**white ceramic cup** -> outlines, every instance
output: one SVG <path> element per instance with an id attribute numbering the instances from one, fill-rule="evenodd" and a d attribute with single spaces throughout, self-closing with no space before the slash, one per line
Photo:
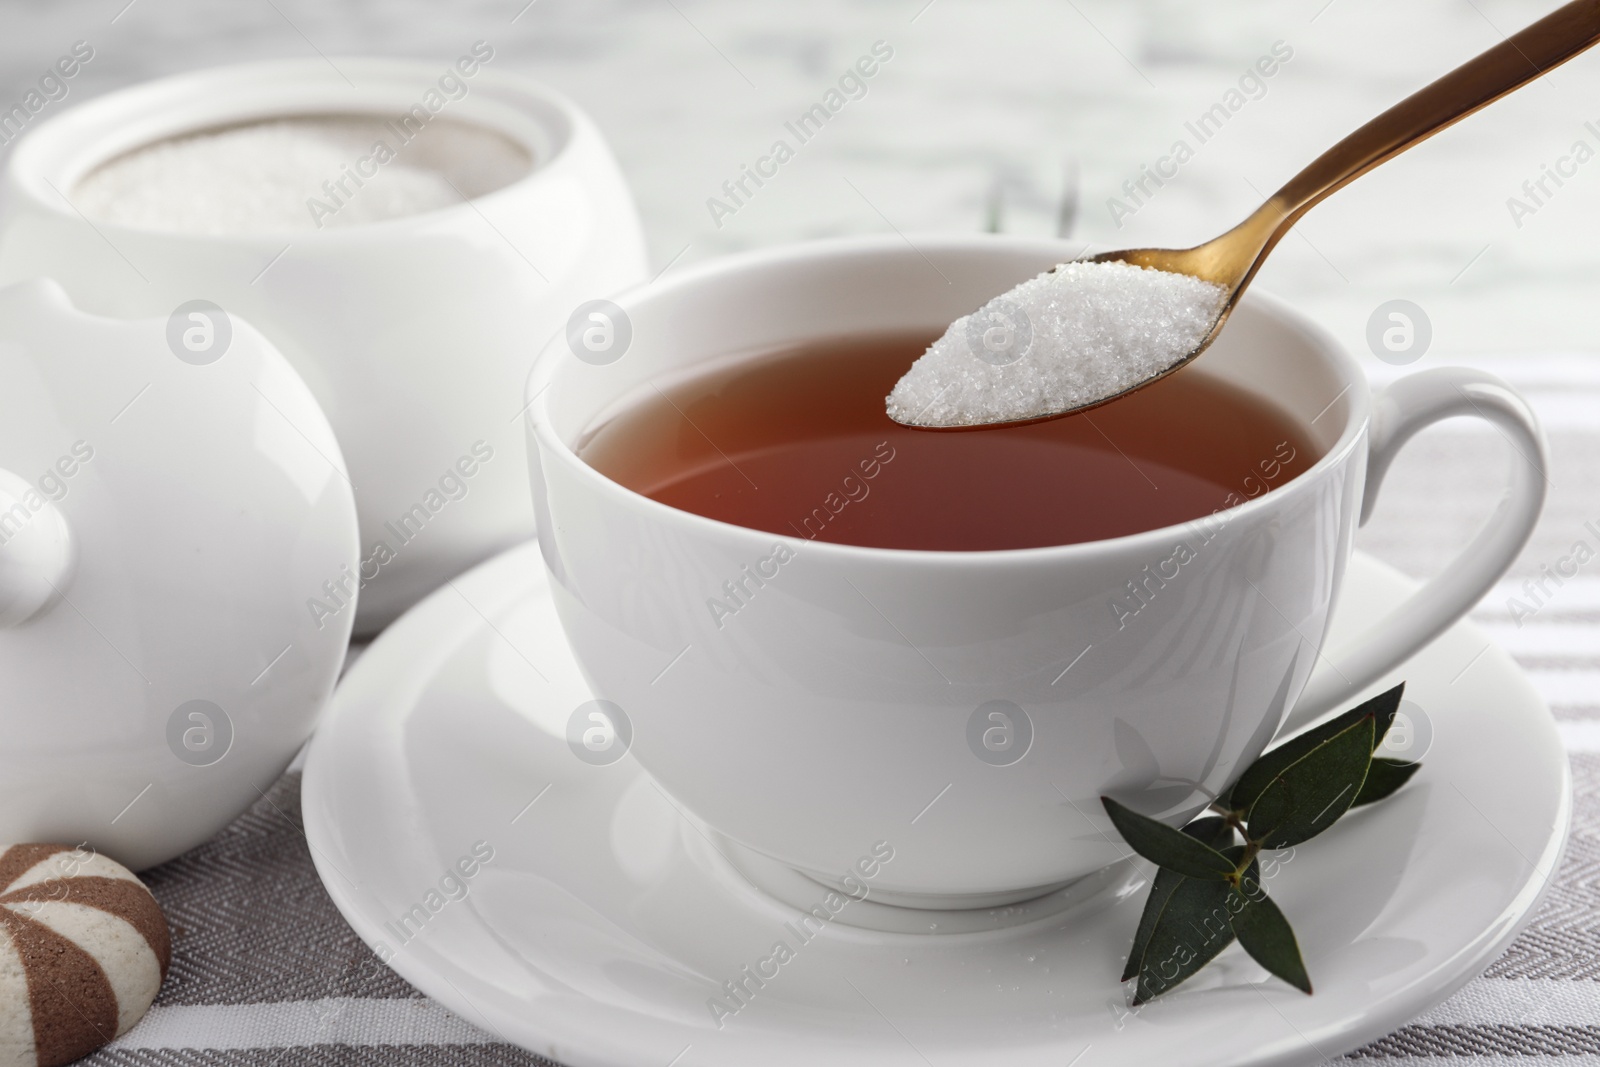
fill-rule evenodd
<path id="1" fill-rule="evenodd" d="M 738 527 L 664 506 L 610 481 L 580 460 L 573 445 L 612 406 L 711 360 L 834 337 L 913 329 L 933 331 L 1065 256 L 1059 243 L 974 237 L 824 241 L 731 258 L 673 275 L 617 299 L 631 321 L 632 347 L 614 364 L 591 366 L 555 343 L 542 355 L 529 383 L 534 505 L 563 623 L 597 697 L 615 703 L 632 722 L 631 754 L 681 806 L 733 842 L 835 885 L 880 840 L 895 850 L 871 882 L 876 900 L 933 907 L 978 907 L 1027 898 L 1106 865 L 1124 854 L 1098 802 L 1107 793 L 1174 824 L 1193 815 L 1270 742 L 1300 697 L 1297 722 L 1356 695 L 1466 612 L 1507 568 L 1533 528 L 1544 499 L 1543 438 L 1529 407 L 1501 381 L 1471 370 L 1439 369 L 1407 377 L 1373 398 L 1359 365 L 1322 331 L 1283 304 L 1252 290 L 1213 349 L 1192 369 L 1269 398 L 1301 423 L 1320 457 L 1310 470 L 1264 494 L 1257 469 L 1239 471 L 1240 505 L 1198 522 L 1097 542 L 1009 552 L 898 551 L 816 542 Z M 1349 647 L 1319 649 L 1359 521 L 1369 513 L 1388 463 L 1418 429 L 1457 414 L 1494 422 L 1514 449 L 1510 493 L 1457 561 Z M 752 571 L 768 576 L 731 620 L 709 611 L 707 602 Z M 794 556 L 774 569 L 775 544 Z"/>
<path id="2" fill-rule="evenodd" d="M 497 191 L 444 209 L 364 225 L 289 233 L 227 236 L 155 231 L 85 219 L 67 199 L 83 175 L 120 154 L 174 136 L 272 117 L 355 113 L 391 118 L 420 102 L 450 64 L 363 58 L 313 58 L 215 68 L 156 81 L 95 98 L 29 130 L 8 159 L 0 189 L 0 284 L 46 276 L 59 280 L 78 307 L 95 314 L 125 317 L 167 316 L 189 300 L 206 299 L 256 325 L 303 376 L 335 428 L 356 490 L 363 558 L 358 630 L 370 633 L 453 574 L 532 534 L 518 399 L 533 357 L 580 305 L 645 277 L 644 244 L 634 205 L 620 170 L 593 123 L 565 97 L 489 64 L 456 81 L 469 91 L 437 112 L 440 118 L 496 130 L 527 150 L 535 162 L 530 174 Z"/>

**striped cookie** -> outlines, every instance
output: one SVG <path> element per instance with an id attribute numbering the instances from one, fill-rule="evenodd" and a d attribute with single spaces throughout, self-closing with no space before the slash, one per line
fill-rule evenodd
<path id="1" fill-rule="evenodd" d="M 124 867 L 87 849 L 61 845 L 23 844 L 0 849 L 0 1067 L 58 1067 L 86 1055 L 130 1029 L 145 1013 L 158 992 L 170 960 L 169 933 L 162 910 L 144 885 Z"/>

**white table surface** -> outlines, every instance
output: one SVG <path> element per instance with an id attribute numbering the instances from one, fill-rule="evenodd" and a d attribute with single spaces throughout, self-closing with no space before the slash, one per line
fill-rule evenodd
<path id="1" fill-rule="evenodd" d="M 495 64 L 534 75 L 568 92 L 602 123 L 635 186 L 658 267 L 782 240 L 844 232 L 978 227 L 995 169 L 1015 171 L 1024 186 L 1007 228 L 1048 233 L 1064 156 L 1082 163 L 1082 238 L 1099 246 L 1191 243 L 1223 230 L 1323 148 L 1391 103 L 1554 6 L 1544 0 L 825 0 L 473 0 L 451 3 L 278 0 L 70 0 L 47 4 L 0 4 L 0 102 L 8 105 L 73 40 L 89 40 L 98 53 L 71 89 L 79 98 L 169 72 L 254 58 L 359 52 L 450 59 L 480 38 L 496 47 Z M 1263 271 L 1260 284 L 1294 300 L 1357 345 L 1376 305 L 1395 296 L 1417 301 L 1435 322 L 1434 354 L 1593 348 L 1600 344 L 1600 321 L 1588 311 L 1600 272 L 1600 160 L 1584 168 L 1538 213 L 1516 225 L 1505 201 L 1580 138 L 1600 147 L 1583 122 L 1600 119 L 1600 54 L 1587 56 L 1367 177 L 1309 215 Z M 878 39 L 896 50 L 863 99 L 851 104 L 739 213 L 716 227 L 705 202 Z M 1295 54 L 1148 205 L 1116 227 L 1106 203 L 1143 164 L 1152 164 L 1278 40 Z"/>

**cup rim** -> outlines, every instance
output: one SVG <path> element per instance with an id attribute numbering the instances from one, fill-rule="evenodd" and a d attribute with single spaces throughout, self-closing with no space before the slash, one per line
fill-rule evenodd
<path id="1" fill-rule="evenodd" d="M 1252 287 L 1241 300 L 1305 337 L 1311 349 L 1321 355 L 1347 383 L 1335 401 L 1350 398 L 1345 428 L 1312 466 L 1279 487 L 1238 504 L 1181 522 L 1111 538 L 1059 545 L 966 551 L 892 548 L 803 539 L 806 549 L 841 562 L 891 561 L 950 566 L 1043 562 L 1089 556 L 1102 551 L 1136 551 L 1169 546 L 1173 539 L 1211 516 L 1247 517 L 1315 491 L 1315 485 L 1357 448 L 1371 419 L 1372 395 L 1365 375 L 1350 353 L 1325 329 L 1281 299 Z M 802 241 L 715 258 L 625 290 L 613 298 L 625 310 L 674 297 L 679 291 L 717 283 L 721 278 L 760 266 L 890 252 L 908 255 L 959 254 L 1000 244 L 1026 251 L 1049 252 L 1060 256 L 1076 246 L 1059 241 L 997 234 L 945 233 L 848 236 Z M 792 536 L 733 524 L 661 503 L 618 483 L 584 462 L 570 445 L 556 433 L 548 414 L 567 347 L 563 332 L 548 340 L 534 364 L 525 387 L 525 424 L 538 449 L 531 462 L 550 456 L 593 490 L 666 521 L 681 523 L 700 533 L 768 545 L 773 539 L 788 543 Z"/>
<path id="2" fill-rule="evenodd" d="M 74 222 L 83 221 L 105 233 L 133 238 L 279 247 L 285 240 L 298 244 L 357 244 L 369 238 L 423 231 L 481 214 L 480 207 L 546 182 L 579 141 L 598 136 L 586 114 L 564 95 L 515 71 L 483 67 L 472 78 L 474 85 L 491 85 L 521 97 L 522 101 L 493 98 L 470 105 L 471 114 L 453 119 L 503 135 L 531 155 L 529 172 L 498 189 L 439 208 L 351 226 L 304 230 L 272 230 L 213 234 L 86 219 L 68 199 L 73 187 L 97 167 L 160 141 L 280 116 L 285 118 L 381 113 L 374 104 L 337 99 L 348 84 L 337 75 L 348 68 L 367 78 L 357 91 L 372 97 L 390 93 L 401 108 L 422 92 L 419 81 L 433 81 L 450 62 L 364 56 L 334 56 L 327 59 L 272 59 L 206 67 L 116 89 L 65 109 L 21 134 L 4 167 L 4 182 L 12 194 L 28 197 L 33 207 Z M 169 131 L 108 152 L 101 147 L 130 116 L 147 116 L 153 106 L 173 106 L 180 116 Z M 254 105 L 238 98 L 220 112 L 236 112 L 236 118 L 202 118 L 211 94 L 223 87 L 256 101 Z M 308 96 L 320 89 L 328 103 L 324 108 L 283 102 L 297 91 Z M 550 116 L 540 116 L 524 105 L 529 99 L 550 109 Z M 542 139 L 529 134 L 532 126 L 544 126 Z M 505 116 L 518 111 L 520 121 Z"/>

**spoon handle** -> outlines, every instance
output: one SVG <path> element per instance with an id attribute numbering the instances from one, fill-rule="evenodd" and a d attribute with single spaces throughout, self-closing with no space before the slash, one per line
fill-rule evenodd
<path id="1" fill-rule="evenodd" d="M 1600 0 L 1573 0 L 1435 81 L 1368 122 L 1325 152 L 1280 189 L 1260 210 L 1277 217 L 1274 228 L 1281 233 L 1318 202 L 1375 167 L 1486 106 L 1600 42 Z"/>

